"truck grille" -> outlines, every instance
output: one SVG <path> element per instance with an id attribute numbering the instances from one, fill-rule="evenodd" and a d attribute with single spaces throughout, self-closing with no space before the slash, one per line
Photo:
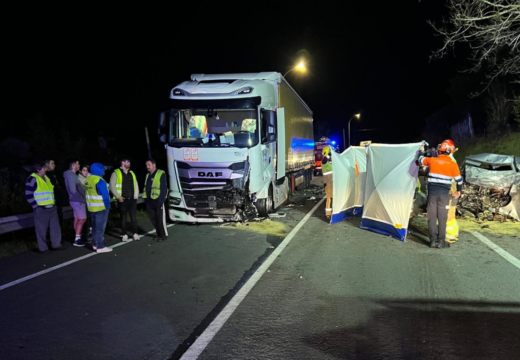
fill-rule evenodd
<path id="1" fill-rule="evenodd" d="M 220 195 L 217 200 L 212 198 L 216 193 L 223 194 L 234 188 L 243 188 L 243 174 L 239 174 L 245 167 L 245 162 L 233 163 L 224 163 L 217 167 L 206 164 L 197 164 L 200 168 L 188 163 L 177 161 L 176 163 L 179 175 L 179 179 L 181 187 L 187 206 L 191 207 L 215 209 L 216 207 L 215 200 L 221 206 L 225 206 L 233 203 L 234 201 L 232 197 Z"/>

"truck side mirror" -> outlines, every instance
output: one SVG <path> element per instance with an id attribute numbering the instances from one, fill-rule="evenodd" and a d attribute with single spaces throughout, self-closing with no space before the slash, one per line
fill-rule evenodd
<path id="1" fill-rule="evenodd" d="M 276 113 L 275 111 L 267 110 L 263 110 L 263 123 L 265 134 L 266 139 L 265 141 L 266 143 L 276 141 Z"/>
<path id="2" fill-rule="evenodd" d="M 159 114 L 158 125 L 159 134 L 164 133 L 164 129 L 166 128 L 167 122 L 167 111 L 164 111 Z"/>
<path id="3" fill-rule="evenodd" d="M 158 125 L 158 133 L 160 142 L 165 143 L 167 143 L 167 138 L 169 126 L 172 122 L 172 121 L 178 113 L 178 111 L 168 110 L 169 111 L 164 111 L 159 114 Z"/>

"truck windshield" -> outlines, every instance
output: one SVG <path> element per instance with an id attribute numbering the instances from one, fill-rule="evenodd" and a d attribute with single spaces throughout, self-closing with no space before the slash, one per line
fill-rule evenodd
<path id="1" fill-rule="evenodd" d="M 247 147 L 252 147 L 258 144 L 259 132 L 258 109 L 221 109 L 191 108 L 189 109 L 173 109 L 169 111 L 169 129 L 168 144 L 173 147 Z"/>

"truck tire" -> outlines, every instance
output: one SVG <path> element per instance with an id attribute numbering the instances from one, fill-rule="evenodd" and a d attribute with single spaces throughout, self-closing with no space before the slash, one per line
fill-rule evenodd
<path id="1" fill-rule="evenodd" d="M 274 211 L 273 200 L 273 193 L 272 186 L 270 186 L 269 189 L 268 193 L 268 197 L 264 199 L 258 199 L 255 204 L 257 208 L 260 217 L 266 217 L 271 213 Z"/>

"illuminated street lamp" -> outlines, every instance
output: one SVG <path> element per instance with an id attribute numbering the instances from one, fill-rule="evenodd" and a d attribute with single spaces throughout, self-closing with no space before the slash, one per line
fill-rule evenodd
<path id="1" fill-rule="evenodd" d="M 300 61 L 300 63 L 291 69 L 286 72 L 283 76 L 284 78 L 291 72 L 295 70 L 297 70 L 303 73 L 307 70 L 304 62 L 302 61 Z"/>
<path id="2" fill-rule="evenodd" d="M 360 119 L 361 115 L 362 114 L 358 113 L 356 114 L 355 114 L 349 119 L 348 124 L 348 143 L 349 147 L 351 145 L 350 140 L 350 122 L 353 118 Z M 344 146 L 346 150 L 345 134 L 345 130 L 343 127 L 343 134 Z"/>

